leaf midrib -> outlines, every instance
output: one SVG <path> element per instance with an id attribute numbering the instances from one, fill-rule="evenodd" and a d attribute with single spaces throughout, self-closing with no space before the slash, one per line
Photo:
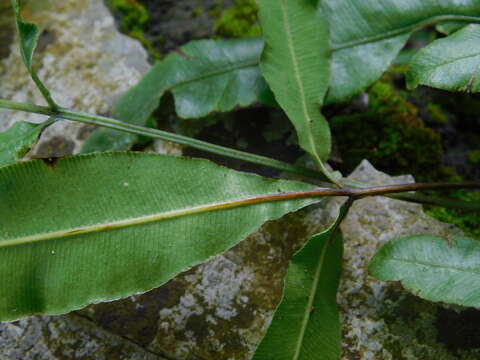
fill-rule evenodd
<path id="1" fill-rule="evenodd" d="M 257 67 L 259 64 L 259 60 L 251 60 L 253 61 L 248 61 L 237 64 L 232 65 L 222 68 L 219 70 L 208 72 L 201 75 L 177 82 L 169 87 L 165 90 L 172 90 L 183 85 L 202 80 L 209 78 L 218 76 L 233 72 L 233 71 L 240 70 L 250 67 Z"/>
<path id="2" fill-rule="evenodd" d="M 475 274 L 480 275 L 480 270 L 468 269 L 458 267 L 454 266 L 449 266 L 441 265 L 425 261 L 416 260 L 412 260 L 392 257 L 392 258 L 387 259 L 387 260 L 410 264 L 427 266 L 438 269 L 455 271 L 459 272 Z"/>
<path id="3" fill-rule="evenodd" d="M 301 102 L 302 106 L 302 111 L 306 120 L 307 126 L 309 131 L 307 131 L 309 141 L 312 154 L 317 162 L 321 162 L 319 154 L 317 152 L 314 140 L 312 134 L 312 119 L 309 113 L 308 108 L 305 97 L 305 90 L 300 75 L 299 66 L 297 61 L 295 48 L 291 32 L 291 28 L 289 20 L 287 8 L 287 4 L 288 0 L 282 0 L 282 12 L 284 20 L 285 27 L 285 31 L 287 35 L 287 46 L 289 50 L 292 61 L 292 65 L 294 70 L 294 74 L 300 93 Z"/>
<path id="4" fill-rule="evenodd" d="M 455 15 L 441 15 L 428 18 L 407 26 L 385 32 L 380 34 L 345 42 L 332 43 L 331 52 L 335 52 L 346 48 L 350 48 L 390 38 L 406 33 L 417 30 L 426 26 L 438 23 L 450 21 L 463 21 L 467 25 L 470 23 L 480 23 L 480 16 L 476 17 Z M 183 81 L 181 81 L 170 87 L 170 89 L 187 83 L 196 81 L 230 72 L 234 70 L 249 67 L 255 67 L 259 65 L 260 59 L 249 61 L 237 66 L 232 66 L 223 70 L 206 74 L 198 77 Z"/>
<path id="5" fill-rule="evenodd" d="M 441 62 L 443 63 L 436 64 L 432 67 L 435 69 L 440 68 L 442 67 L 453 63 L 459 61 L 474 57 L 480 57 L 480 52 L 479 52 L 475 54 L 467 55 L 456 58 L 447 61 Z"/>
<path id="6" fill-rule="evenodd" d="M 317 291 L 319 285 L 319 281 L 322 271 L 325 260 L 326 251 L 328 247 L 329 243 L 327 240 L 322 248 L 320 256 L 317 265 L 315 269 L 313 280 L 313 285 L 309 293 L 307 305 L 304 311 L 304 316 L 302 320 L 301 326 L 295 351 L 293 358 L 293 360 L 298 360 L 302 349 L 303 341 L 308 324 L 313 304 Z"/>
<path id="7" fill-rule="evenodd" d="M 427 26 L 442 22 L 451 21 L 461 21 L 466 23 L 466 25 L 470 23 L 480 23 L 480 17 L 453 15 L 441 15 L 427 18 L 410 25 L 396 29 L 391 30 L 380 34 L 341 43 L 332 43 L 331 51 L 333 52 L 362 45 L 379 41 L 401 35 L 409 32 L 413 32 Z"/>
<path id="8" fill-rule="evenodd" d="M 91 225 L 87 225 L 74 228 L 60 230 L 52 232 L 43 233 L 20 237 L 0 240 L 0 249 L 8 247 L 35 243 L 57 239 L 71 237 L 89 233 L 106 231 L 129 227 L 178 218 L 186 216 L 234 208 L 262 203 L 302 198 L 309 197 L 308 191 L 303 192 L 277 193 L 256 196 L 222 202 L 217 202 L 199 205 L 192 207 L 166 211 L 148 215 L 107 222 Z"/>

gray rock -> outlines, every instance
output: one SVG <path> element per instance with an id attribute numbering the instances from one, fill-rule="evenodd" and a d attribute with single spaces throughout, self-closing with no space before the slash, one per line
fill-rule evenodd
<path id="1" fill-rule="evenodd" d="M 425 214 L 421 205 L 413 204 L 381 197 L 362 199 L 355 203 L 349 215 L 341 226 L 345 241 L 344 270 L 338 297 L 343 323 L 343 360 L 360 359 L 410 360 L 431 359 L 480 359 L 480 350 L 456 348 L 449 341 L 454 336 L 448 328 L 454 324 L 446 322 L 448 307 L 422 300 L 404 291 L 399 284 L 381 282 L 369 276 L 367 272 L 367 264 L 377 249 L 392 238 L 417 234 L 430 234 L 447 239 L 457 235 L 463 235 L 461 231 L 448 224 L 442 223 Z M 386 184 L 409 183 L 413 182 L 412 176 L 392 177 L 375 170 L 371 164 L 365 160 L 349 178 L 375 185 Z M 451 315 L 449 321 L 455 321 L 455 315 Z M 459 322 L 462 316 L 461 312 L 457 315 Z M 464 336 L 476 336 L 467 332 Z M 465 310 L 455 306 L 456 311 Z"/>
<path id="2" fill-rule="evenodd" d="M 0 323 L 0 337 L 1 359 L 16 360 L 40 360 L 91 359 L 99 360 L 122 359 L 149 360 L 158 360 L 162 358 L 143 349 L 137 345 L 117 335 L 112 334 L 100 328 L 93 323 L 75 314 L 62 316 L 36 316 L 11 323 Z"/>
<path id="3" fill-rule="evenodd" d="M 121 34 L 116 30 L 114 19 L 100 0 L 84 0 L 52 1 L 43 0 L 29 3 L 41 10 L 30 11 L 29 20 L 35 21 L 42 30 L 35 59 L 39 77 L 51 91 L 55 100 L 60 106 L 97 114 L 104 114 L 109 112 L 113 103 L 120 95 L 137 82 L 142 74 L 149 69 L 146 52 L 138 42 Z M 44 100 L 28 76 L 24 66 L 20 60 L 18 45 L 15 40 L 11 45 L 10 55 L 0 61 L 0 97 L 21 102 L 44 104 Z M 59 156 L 78 152 L 84 140 L 94 127 L 66 121 L 59 121 L 45 131 L 38 146 L 33 150 L 32 155 L 37 157 L 48 156 Z M 0 132 L 19 120 L 24 120 L 37 123 L 45 120 L 45 116 L 0 110 Z"/>
<path id="4" fill-rule="evenodd" d="M 163 40 L 162 52 L 167 52 L 173 50 L 191 40 L 209 37 L 214 34 L 214 25 L 215 15 L 217 15 L 225 8 L 233 4 L 233 0 L 142 0 L 150 15 L 150 24 L 146 32 L 147 37 L 154 43 L 157 44 Z"/>

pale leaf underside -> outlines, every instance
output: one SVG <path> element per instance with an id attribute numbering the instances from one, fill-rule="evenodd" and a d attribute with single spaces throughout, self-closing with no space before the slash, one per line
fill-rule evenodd
<path id="1" fill-rule="evenodd" d="M 0 168 L 0 190 L 2 197 L 0 204 L 0 285 L 4 292 L 0 300 L 0 320 L 10 320 L 36 313 L 58 314 L 77 309 L 89 303 L 111 300 L 146 291 L 160 285 L 182 271 L 228 249 L 253 232 L 266 221 L 320 200 L 310 199 L 276 199 L 274 194 L 313 189 L 313 186 L 301 183 L 268 179 L 223 168 L 208 161 L 139 153 L 107 153 L 61 159 L 56 162 L 30 161 Z"/>
<path id="2" fill-rule="evenodd" d="M 478 240 L 464 237 L 459 237 L 449 240 L 427 235 L 420 235 L 394 239 L 381 248 L 374 257 L 368 267 L 371 274 L 381 280 L 388 281 L 401 281 L 405 288 L 418 296 L 431 301 L 438 301 L 466 306 L 480 307 L 480 259 L 478 255 L 480 251 L 480 244 Z"/>

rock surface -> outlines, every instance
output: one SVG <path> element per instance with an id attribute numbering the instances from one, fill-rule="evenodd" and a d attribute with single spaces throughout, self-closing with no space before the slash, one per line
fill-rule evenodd
<path id="1" fill-rule="evenodd" d="M 147 33 L 148 38 L 154 43 L 164 42 L 161 48 L 161 52 L 167 52 L 175 49 L 179 46 L 193 39 L 198 39 L 212 36 L 214 33 L 214 15 L 232 3 L 232 0 L 139 0 L 148 10 L 150 17 Z"/>
<path id="2" fill-rule="evenodd" d="M 467 349 L 463 348 L 461 343 L 453 343 L 454 334 L 448 329 L 456 320 L 452 319 L 453 323 L 445 323 L 447 309 L 439 304 L 429 302 L 416 297 L 403 290 L 399 284 L 381 282 L 369 276 L 367 272 L 368 261 L 374 254 L 376 250 L 392 238 L 418 234 L 430 234 L 447 239 L 457 235 L 463 235 L 461 231 L 448 224 L 442 223 L 425 214 L 421 205 L 413 204 L 381 197 L 362 199 L 355 203 L 351 211 L 341 227 L 345 240 L 344 271 L 338 297 L 343 325 L 343 360 L 364 360 L 383 359 L 387 360 L 454 359 L 478 359 L 480 355 L 478 345 L 464 344 Z M 349 178 L 375 185 L 414 182 L 411 176 L 391 177 L 375 170 L 371 164 L 364 160 Z M 469 332 L 466 325 L 463 336 L 477 338 L 479 333 L 473 329 Z M 456 308 L 459 312 L 456 317 L 461 320 L 461 308 Z"/>
<path id="3" fill-rule="evenodd" d="M 86 320 L 75 314 L 61 316 L 36 316 L 16 322 L 0 324 L 0 338 L 1 358 L 11 360 L 25 360 L 78 359 L 107 360 L 114 359 L 157 360 L 161 358 L 143 349 L 139 346 L 123 338 L 93 325 L 90 321 Z"/>

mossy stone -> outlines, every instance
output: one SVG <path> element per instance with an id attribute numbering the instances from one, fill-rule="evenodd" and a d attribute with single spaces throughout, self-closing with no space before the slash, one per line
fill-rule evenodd
<path id="1" fill-rule="evenodd" d="M 480 239 L 480 213 L 476 212 L 466 212 L 459 209 L 452 209 L 440 207 L 432 207 L 427 210 L 427 214 L 441 221 L 454 225 L 469 234 Z M 459 190 L 449 193 L 449 197 L 465 201 L 480 202 L 480 192 L 475 192 L 463 190 Z"/>
<path id="2" fill-rule="evenodd" d="M 444 125 L 448 123 L 448 118 L 441 106 L 437 104 L 431 103 L 430 103 L 426 105 L 426 110 L 434 123 L 440 125 Z"/>
<path id="3" fill-rule="evenodd" d="M 438 177 L 442 170 L 442 146 L 440 134 L 425 126 L 419 114 L 419 110 L 407 100 L 406 96 L 398 92 L 390 82 L 382 80 L 372 86 L 368 93 L 369 103 L 367 111 L 350 115 L 333 117 L 332 122 L 333 129 L 343 162 L 340 166 L 345 173 L 351 171 L 362 159 L 367 158 L 380 170 L 389 172 L 395 175 L 409 173 L 414 175 L 417 180 L 428 180 Z"/>
<path id="4" fill-rule="evenodd" d="M 479 150 L 475 150 L 468 153 L 468 161 L 472 164 L 480 164 L 480 148 Z"/>
<path id="5" fill-rule="evenodd" d="M 161 56 L 160 52 L 155 48 L 150 40 L 146 37 L 145 33 L 147 25 L 150 19 L 147 9 L 137 0 L 106 0 L 106 3 L 118 21 L 120 31 L 133 38 L 139 40 L 151 56 L 155 59 L 160 58 Z"/>
<path id="6" fill-rule="evenodd" d="M 251 37 L 256 37 L 261 35 L 261 31 L 258 22 L 257 11 L 258 9 L 255 0 L 235 0 L 235 4 L 231 7 L 223 11 L 215 23 L 215 34 L 220 37 L 234 38 Z"/>

